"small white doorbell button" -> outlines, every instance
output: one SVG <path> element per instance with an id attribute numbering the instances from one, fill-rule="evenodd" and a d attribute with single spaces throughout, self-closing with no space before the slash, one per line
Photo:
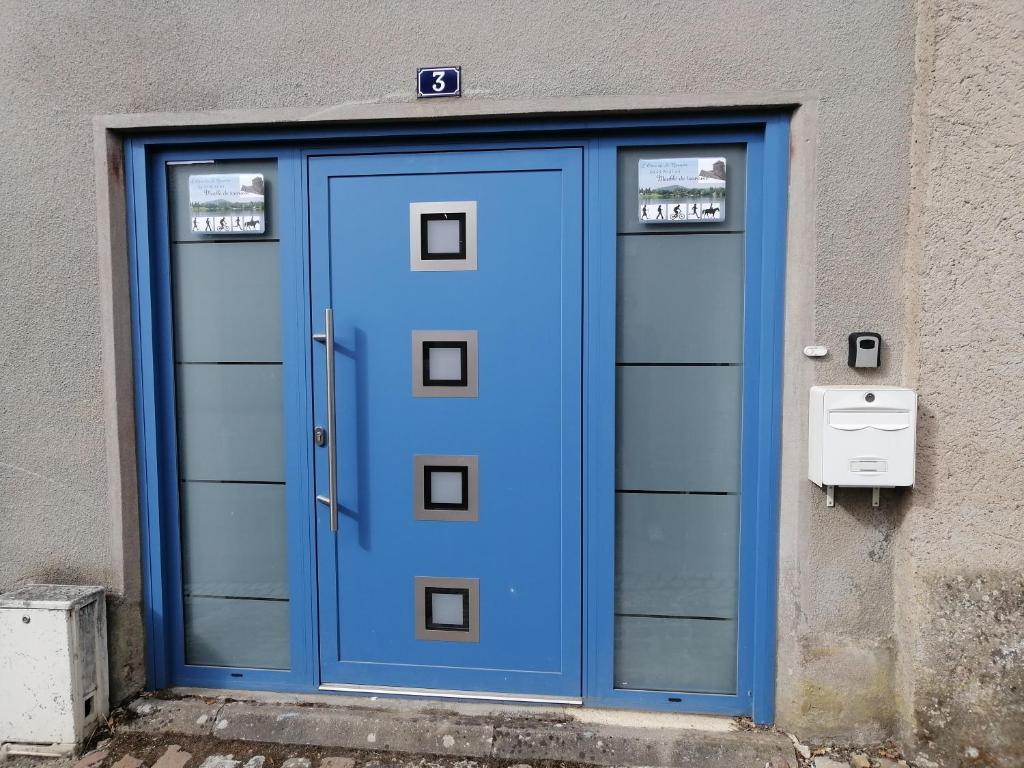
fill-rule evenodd
<path id="1" fill-rule="evenodd" d="M 849 334 L 849 342 L 848 365 L 854 368 L 879 368 L 881 361 L 880 353 L 881 339 L 880 334 L 872 332 L 857 332 Z"/>

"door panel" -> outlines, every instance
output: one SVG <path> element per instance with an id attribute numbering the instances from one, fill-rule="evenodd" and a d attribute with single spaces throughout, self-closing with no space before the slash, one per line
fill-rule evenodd
<path id="1" fill-rule="evenodd" d="M 318 505 L 317 520 L 322 682 L 565 696 L 580 695 L 581 599 L 580 540 L 582 179 L 579 149 L 311 158 L 309 167 L 314 329 L 321 330 L 325 306 L 334 309 L 338 478 L 341 506 L 337 533 L 330 531 L 327 510 Z M 427 258 L 429 248 L 459 252 L 453 208 L 409 222 L 431 203 L 472 203 L 461 226 L 462 256 L 474 255 L 477 268 Z M 325 420 L 325 348 L 313 345 L 317 424 Z M 316 450 L 317 492 L 327 494 L 327 447 Z M 449 514 L 472 487 L 476 514 Z M 424 250 L 421 269 L 409 252 L 419 243 Z M 412 224 L 430 229 L 420 240 Z M 444 220 L 436 229 L 427 219 L 433 215 Z"/>

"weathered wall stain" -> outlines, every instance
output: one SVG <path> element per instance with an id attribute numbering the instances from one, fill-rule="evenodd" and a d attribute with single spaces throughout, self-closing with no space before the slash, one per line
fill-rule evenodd
<path id="1" fill-rule="evenodd" d="M 1024 572 L 1006 574 L 991 572 L 974 573 L 943 578 L 924 596 L 926 623 L 921 627 L 915 705 L 916 737 L 922 757 L 949 761 L 958 758 L 961 765 L 1011 767 L 1024 765 Z"/>

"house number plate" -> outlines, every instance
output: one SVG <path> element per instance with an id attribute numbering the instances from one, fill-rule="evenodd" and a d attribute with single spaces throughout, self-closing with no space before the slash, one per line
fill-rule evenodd
<path id="1" fill-rule="evenodd" d="M 431 68 L 418 68 L 417 73 L 417 96 L 422 97 L 461 96 L 461 67 L 433 67 Z"/>

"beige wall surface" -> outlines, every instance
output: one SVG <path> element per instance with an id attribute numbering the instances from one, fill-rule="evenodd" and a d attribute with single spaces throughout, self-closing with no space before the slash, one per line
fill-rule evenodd
<path id="1" fill-rule="evenodd" d="M 905 738 L 918 746 L 921 764 L 1024 766 L 1024 423 L 1020 412 L 1024 396 L 1024 4 L 1018 1 L 922 0 L 919 11 L 917 81 L 914 114 L 913 193 L 910 246 L 907 254 L 908 382 L 920 390 L 919 475 L 898 535 L 896 580 Z"/>
<path id="2" fill-rule="evenodd" d="M 814 383 L 901 383 L 905 365 L 904 259 L 908 228 L 915 27 L 914 4 L 889 0 L 729 0 L 693 5 L 670 2 L 448 2 L 440 14 L 435 4 L 360 2 L 77 3 L 0 0 L 0 308 L 0 590 L 31 579 L 99 583 L 113 589 L 113 651 L 115 698 L 142 680 L 137 550 L 131 516 L 112 495 L 120 469 L 107 451 L 113 437 L 105 432 L 103 284 L 111 279 L 97 265 L 97 236 L 92 123 L 95 114 L 296 108 L 307 118 L 384 115 L 412 99 L 414 67 L 449 62 L 463 66 L 466 93 L 459 105 L 415 105 L 423 116 L 512 101 L 539 110 L 570 109 L 575 97 L 607 97 L 612 105 L 663 95 L 667 104 L 711 105 L 796 102 L 790 213 L 779 618 L 778 721 L 808 736 L 880 738 L 892 732 L 902 706 L 894 695 L 896 663 L 893 543 L 913 493 L 884 493 L 882 507 L 871 509 L 866 492 L 840 492 L 837 508 L 825 509 L 822 494 L 805 480 L 806 387 Z M 878 330 L 884 337 L 885 366 L 878 372 L 854 373 L 845 366 L 845 335 L 854 330 Z M 927 370 L 953 388 L 966 369 L 946 364 L 937 351 Z M 806 360 L 799 350 L 811 343 L 827 344 L 833 353 L 821 361 Z M 962 438 L 973 424 L 966 414 L 947 425 Z M 935 278 L 932 301 L 956 303 Z M 944 509 L 956 506 L 955 495 L 942 492 Z M 941 325 L 941 305 L 932 305 L 934 322 Z M 965 280 L 981 278 L 960 263 Z M 935 471 L 923 471 L 934 488 Z"/>

